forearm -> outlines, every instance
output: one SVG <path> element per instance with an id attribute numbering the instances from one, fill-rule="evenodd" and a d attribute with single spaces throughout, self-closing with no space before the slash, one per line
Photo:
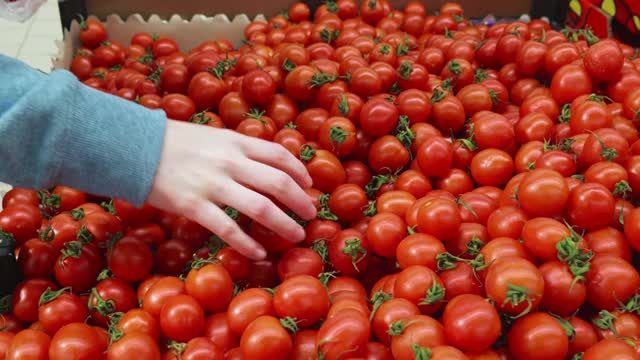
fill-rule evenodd
<path id="1" fill-rule="evenodd" d="M 0 145 L 0 155 L 4 160 L 0 168 L 0 180 L 18 186 L 34 188 L 45 188 L 60 184 L 74 187 L 92 193 L 123 198 L 140 205 L 146 198 L 155 174 L 160 155 L 166 123 L 165 115 L 160 111 L 153 111 L 133 103 L 95 90 L 83 85 L 71 74 L 65 71 L 55 71 L 49 75 L 43 74 L 16 60 L 0 55 Z"/>

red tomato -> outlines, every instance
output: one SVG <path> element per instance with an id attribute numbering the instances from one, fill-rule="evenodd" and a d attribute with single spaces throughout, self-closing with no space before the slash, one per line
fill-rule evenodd
<path id="1" fill-rule="evenodd" d="M 464 351 L 473 351 L 477 352 L 486 350 L 499 338 L 501 331 L 501 324 L 499 315 L 496 309 L 482 297 L 477 295 L 460 295 L 449 301 L 444 310 L 442 321 L 449 343 Z"/>
<path id="2" fill-rule="evenodd" d="M 508 344 L 510 352 L 518 359 L 536 359 L 538 358 L 563 360 L 567 355 L 569 347 L 569 339 L 565 330 L 558 320 L 545 313 L 533 313 L 516 320 L 508 335 Z M 539 342 L 544 342 L 548 346 L 540 347 L 533 345 Z"/>

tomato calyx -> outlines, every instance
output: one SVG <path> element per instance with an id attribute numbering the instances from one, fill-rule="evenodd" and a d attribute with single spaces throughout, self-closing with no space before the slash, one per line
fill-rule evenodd
<path id="1" fill-rule="evenodd" d="M 325 84 L 331 83 L 337 80 L 339 78 L 334 74 L 332 74 L 320 72 L 313 75 L 311 80 L 309 82 L 312 88 L 317 87 L 319 87 Z"/>
<path id="2" fill-rule="evenodd" d="M 323 239 L 319 239 L 314 241 L 311 247 L 311 249 L 317 253 L 320 257 L 321 258 L 323 263 L 326 264 L 328 263 L 328 249 L 326 241 Z"/>
<path id="3" fill-rule="evenodd" d="M 319 281 L 324 285 L 325 289 L 328 289 L 328 285 L 330 280 L 334 278 L 336 278 L 336 272 L 322 272 L 324 273 L 320 273 L 318 276 Z"/>
<path id="4" fill-rule="evenodd" d="M 180 359 L 182 354 L 183 354 L 186 349 L 187 345 L 186 343 L 180 343 L 173 340 L 169 340 L 167 344 L 167 348 L 175 355 L 177 359 Z"/>
<path id="5" fill-rule="evenodd" d="M 333 13 L 337 13 L 339 9 L 336 3 L 337 2 L 330 0 L 332 1 L 326 1 L 325 3 L 327 10 Z"/>
<path id="6" fill-rule="evenodd" d="M 244 114 L 245 118 L 259 120 L 263 125 L 267 125 L 266 121 L 262 119 L 264 116 L 266 112 L 262 110 L 256 109 L 258 108 L 253 108 L 248 112 Z"/>
<path id="7" fill-rule="evenodd" d="M 338 104 L 338 109 L 342 115 L 346 117 L 349 113 L 350 110 L 349 107 L 346 95 L 344 94 L 343 93 L 340 97 Z"/>
<path id="8" fill-rule="evenodd" d="M 571 176 L 571 177 L 576 179 L 583 183 L 585 182 L 585 178 L 584 175 L 580 174 L 575 174 Z"/>
<path id="9" fill-rule="evenodd" d="M 112 278 L 114 277 L 110 270 L 107 268 L 105 268 L 98 274 L 97 279 L 98 282 L 108 279 Z"/>
<path id="10" fill-rule="evenodd" d="M 390 46 L 387 44 L 383 44 L 378 50 L 379 53 L 384 54 L 386 55 L 390 53 Z"/>
<path id="11" fill-rule="evenodd" d="M 376 0 L 369 0 L 368 3 L 368 7 L 371 9 L 375 9 L 376 5 Z"/>
<path id="12" fill-rule="evenodd" d="M 156 67 L 152 73 L 145 77 L 145 80 L 149 80 L 153 82 L 156 86 L 159 86 L 160 78 L 161 72 L 162 74 L 162 70 L 160 67 Z"/>
<path id="13" fill-rule="evenodd" d="M 125 314 L 122 312 L 115 312 L 108 315 L 109 323 L 108 327 L 107 332 L 109 336 L 109 345 L 121 339 L 124 335 L 123 331 L 118 328 L 119 321 Z"/>
<path id="14" fill-rule="evenodd" d="M 11 312 L 12 306 L 12 295 L 10 294 L 2 297 L 0 297 L 0 314 L 3 314 Z"/>
<path id="15" fill-rule="evenodd" d="M 393 295 L 382 291 L 378 291 L 371 297 L 370 302 L 372 304 L 372 308 L 369 320 L 371 321 L 374 317 L 375 314 L 381 305 L 390 300 L 393 298 Z"/>
<path id="16" fill-rule="evenodd" d="M 93 242 L 94 239 L 92 234 L 87 230 L 86 225 L 87 224 L 83 224 L 80 228 L 76 237 L 76 238 L 79 242 L 79 243 L 83 245 L 86 244 Z"/>
<path id="17" fill-rule="evenodd" d="M 568 321 L 559 316 L 550 313 L 551 316 L 562 326 L 565 331 L 570 342 L 571 342 L 575 339 L 576 333 L 575 329 L 572 324 Z"/>
<path id="18" fill-rule="evenodd" d="M 280 323 L 283 327 L 284 328 L 292 334 L 294 334 L 301 330 L 300 329 L 295 318 L 291 317 L 280 318 Z"/>
<path id="19" fill-rule="evenodd" d="M 206 110 L 200 112 L 193 114 L 189 120 L 189 122 L 200 125 L 205 125 L 214 120 L 210 117 L 206 115 Z"/>
<path id="20" fill-rule="evenodd" d="M 61 197 L 57 194 L 53 194 L 46 190 L 36 192 L 39 200 L 41 208 L 41 212 L 46 218 L 50 218 L 54 214 L 56 213 L 60 206 Z"/>
<path id="21" fill-rule="evenodd" d="M 618 153 L 616 149 L 614 148 L 609 148 L 607 147 L 599 136 L 593 132 L 591 132 L 594 136 L 602 149 L 600 155 L 607 161 L 611 161 L 617 158 L 618 157 Z"/>
<path id="22" fill-rule="evenodd" d="M 329 132 L 329 136 L 333 144 L 338 146 L 338 148 L 343 144 L 346 139 L 346 137 L 351 134 L 342 128 L 343 127 L 338 126 L 334 126 L 330 128 Z"/>
<path id="23" fill-rule="evenodd" d="M 411 74 L 413 70 L 413 66 L 412 62 L 408 61 L 403 61 L 399 67 L 398 70 L 398 75 L 401 79 L 405 80 L 409 80 Z"/>
<path id="24" fill-rule="evenodd" d="M 205 244 L 209 249 L 209 255 L 212 256 L 216 256 L 220 249 L 221 249 L 227 245 L 223 240 L 216 235 L 211 235 L 210 237 Z"/>
<path id="25" fill-rule="evenodd" d="M 575 29 L 568 27 L 566 27 L 560 30 L 561 35 L 562 34 L 566 37 L 569 42 L 577 42 L 579 39 L 579 31 Z"/>
<path id="26" fill-rule="evenodd" d="M 47 288 L 42 294 L 39 300 L 39 306 L 41 306 L 50 302 L 54 300 L 60 296 L 64 293 L 69 291 L 69 293 L 71 289 L 70 287 L 66 287 L 55 291 L 50 288 Z"/>
<path id="27" fill-rule="evenodd" d="M 535 169 L 535 167 L 536 163 L 534 162 L 529 162 L 527 165 L 527 170 L 531 171 Z"/>
<path id="28" fill-rule="evenodd" d="M 449 39 L 453 39 L 454 37 L 454 32 L 449 30 L 448 27 L 445 27 L 444 32 L 444 37 Z"/>
<path id="29" fill-rule="evenodd" d="M 592 251 L 585 251 L 579 248 L 578 243 L 579 245 L 580 238 L 570 226 L 568 226 L 571 232 L 571 237 L 566 237 L 561 241 L 556 244 L 557 254 L 559 260 L 567 264 L 570 271 L 575 277 L 570 287 L 570 291 L 572 290 L 574 285 L 579 281 L 586 281 L 585 275 L 587 274 L 590 268 L 590 261 L 593 256 Z"/>
<path id="30" fill-rule="evenodd" d="M 485 69 L 479 68 L 475 70 L 474 75 L 474 81 L 477 85 L 478 84 L 488 79 L 489 79 L 489 74 Z"/>
<path id="31" fill-rule="evenodd" d="M 571 360 L 582 360 L 584 355 L 584 352 L 580 352 L 578 353 L 577 353 L 573 356 Z"/>
<path id="32" fill-rule="evenodd" d="M 433 282 L 432 286 L 428 289 L 426 293 L 424 298 L 417 305 L 433 305 L 438 303 L 444 299 L 445 293 L 445 288 L 437 282 L 435 278 L 432 278 Z"/>
<path id="33" fill-rule="evenodd" d="M 187 268 L 187 271 L 194 270 L 198 270 L 202 268 L 207 265 L 220 263 L 220 261 L 211 256 L 207 258 L 201 258 L 196 255 L 194 255 L 193 259 L 190 263 Z"/>
<path id="34" fill-rule="evenodd" d="M 365 206 L 363 213 L 364 216 L 368 218 L 375 216 L 377 213 L 376 201 L 372 200 L 367 203 L 369 204 Z"/>
<path id="35" fill-rule="evenodd" d="M 398 44 L 397 48 L 396 49 L 396 56 L 403 56 L 408 54 L 410 49 L 410 48 L 405 41 L 404 43 Z"/>
<path id="36" fill-rule="evenodd" d="M 477 256 L 482 248 L 487 244 L 474 235 L 470 241 L 466 244 L 466 254 L 468 254 L 471 256 Z"/>
<path id="37" fill-rule="evenodd" d="M 38 238 L 43 241 L 47 242 L 51 242 L 55 237 L 55 232 L 51 226 L 52 225 L 47 225 L 46 229 L 42 230 L 43 231 L 38 230 Z"/>
<path id="38" fill-rule="evenodd" d="M 463 138 L 457 139 L 470 151 L 475 151 L 479 148 L 476 142 L 475 141 L 475 137 L 474 130 L 475 124 L 471 123 L 470 122 L 468 132 L 468 136 L 467 138 Z M 476 213 L 476 217 L 478 217 L 477 215 Z"/>
<path id="39" fill-rule="evenodd" d="M 323 194 L 319 196 L 319 198 L 320 210 L 318 211 L 317 218 L 324 220 L 338 221 L 338 217 L 334 214 L 331 211 L 328 206 L 328 203 L 330 196 L 329 194 Z"/>
<path id="40" fill-rule="evenodd" d="M 112 299 L 106 300 L 100 295 L 95 287 L 93 287 L 89 295 L 88 302 L 88 306 L 89 310 L 97 312 L 102 316 L 106 316 L 116 310 L 115 303 Z"/>
<path id="41" fill-rule="evenodd" d="M 302 146 L 300 154 L 300 159 L 304 162 L 308 162 L 312 160 L 315 157 L 316 151 L 314 148 L 307 144 L 306 144 Z"/>
<path id="42" fill-rule="evenodd" d="M 571 116 L 571 105 L 572 104 L 568 103 L 562 106 L 561 111 L 558 117 L 559 122 L 564 124 L 569 123 Z"/>
<path id="43" fill-rule="evenodd" d="M 441 87 L 437 87 L 435 88 L 430 100 L 431 104 L 434 104 L 445 98 L 448 94 L 449 96 L 449 92 L 440 88 Z"/>
<path id="44" fill-rule="evenodd" d="M 232 207 L 228 206 L 226 206 L 224 210 L 225 214 L 234 220 L 237 220 L 239 216 L 239 214 L 238 210 Z"/>
<path id="45" fill-rule="evenodd" d="M 432 355 L 432 351 L 429 347 L 425 346 L 420 346 L 412 342 L 411 347 L 411 348 L 413 352 L 415 360 L 430 360 Z"/>
<path id="46" fill-rule="evenodd" d="M 525 287 L 513 285 L 512 283 L 508 283 L 507 288 L 506 297 L 502 305 L 510 304 L 513 306 L 517 306 L 523 302 L 527 302 L 527 307 L 519 314 L 511 317 L 513 319 L 517 319 L 526 315 L 530 312 L 533 306 L 533 303 L 529 295 L 538 295 L 534 294 Z"/>
<path id="47" fill-rule="evenodd" d="M 395 135 L 398 140 L 409 150 L 409 153 L 412 154 L 411 150 L 411 146 L 416 137 L 415 133 L 411 130 L 409 118 L 405 115 L 401 115 L 399 118 L 398 124 L 395 131 Z"/>
<path id="48" fill-rule="evenodd" d="M 356 271 L 360 272 L 358 265 L 367 255 L 367 250 L 362 247 L 360 238 L 353 238 L 345 240 L 345 246 L 342 250 L 342 253 L 351 257 L 351 262 Z"/>
<path id="49" fill-rule="evenodd" d="M 383 185 L 387 184 L 394 183 L 396 179 L 395 175 L 390 174 L 386 175 L 380 174 L 372 177 L 368 184 L 365 187 L 365 192 L 369 198 L 373 198 Z"/>
<path id="50" fill-rule="evenodd" d="M 232 69 L 235 66 L 236 62 L 235 60 L 227 58 L 218 62 L 216 66 L 209 69 L 207 70 L 215 76 L 220 79 L 222 79 L 226 73 Z"/>
<path id="51" fill-rule="evenodd" d="M 627 198 L 628 194 L 633 191 L 629 184 L 626 180 L 622 180 L 617 183 L 616 183 L 614 187 L 614 191 L 611 193 L 615 196 L 619 196 L 622 198 Z"/>
<path id="52" fill-rule="evenodd" d="M 451 61 L 447 66 L 448 70 L 452 72 L 455 76 L 457 76 L 461 74 L 463 69 L 457 61 Z"/>
<path id="53" fill-rule="evenodd" d="M 324 28 L 320 33 L 320 36 L 322 40 L 330 44 L 330 43 L 336 39 L 337 39 L 340 34 L 340 30 L 329 30 L 328 28 Z"/>
<path id="54" fill-rule="evenodd" d="M 79 20 L 79 25 L 82 31 L 83 30 L 87 30 L 87 25 L 86 20 L 82 14 L 78 14 Z"/>
<path id="55" fill-rule="evenodd" d="M 70 214 L 74 220 L 78 221 L 82 220 L 85 216 L 85 214 L 84 209 L 80 208 L 75 208 L 77 209 L 74 209 L 69 212 Z"/>
<path id="56" fill-rule="evenodd" d="M 461 205 L 471 213 L 476 219 L 477 221 L 479 218 L 479 216 L 473 208 L 459 197 L 457 198 L 456 198 L 455 202 L 457 205 Z"/>
<path id="57" fill-rule="evenodd" d="M 617 338 L 618 336 L 617 330 L 614 325 L 614 321 L 617 320 L 617 316 L 606 310 L 601 310 L 598 314 L 597 318 L 593 322 L 595 326 L 602 330 L 610 330 Z"/>
<path id="58" fill-rule="evenodd" d="M 437 270 L 442 271 L 451 270 L 457 268 L 457 262 L 465 262 L 468 260 L 455 256 L 448 252 L 444 252 L 436 255 L 437 266 Z"/>
<path id="59" fill-rule="evenodd" d="M 289 72 L 296 68 L 297 66 L 296 64 L 292 62 L 289 58 L 285 58 L 282 65 L 282 69 L 287 72 Z"/>
<path id="60" fill-rule="evenodd" d="M 595 35 L 590 29 L 581 29 L 580 32 L 583 37 L 589 46 L 591 46 L 599 42 L 600 42 L 600 38 Z"/>

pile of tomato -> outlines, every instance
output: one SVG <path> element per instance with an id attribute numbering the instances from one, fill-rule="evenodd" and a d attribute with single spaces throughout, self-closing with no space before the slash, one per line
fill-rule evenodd
<path id="1" fill-rule="evenodd" d="M 84 84 L 166 113 L 169 118 L 235 131 L 281 144 L 305 163 L 315 185 L 308 193 L 318 207 L 318 218 L 305 223 L 306 241 L 294 246 L 232 208 L 224 210 L 269 251 L 267 260 L 251 262 L 194 221 L 146 206 L 138 208 L 123 200 L 102 198 L 63 186 L 45 190 L 13 189 L 3 199 L 0 237 L 17 242 L 16 258 L 24 280 L 0 304 L 0 359 L 247 359 L 365 359 L 580 360 L 640 359 L 640 275 L 634 263 L 640 249 L 640 155 L 640 63 L 637 50 L 614 39 L 599 39 L 588 31 L 552 29 L 546 21 L 506 22 L 490 26 L 470 24 L 459 5 L 448 2 L 430 16 L 421 2 L 411 1 L 401 10 L 392 9 L 387 0 L 340 0 L 324 2 L 313 15 L 303 2 L 265 22 L 253 22 L 245 28 L 242 47 L 223 39 L 205 41 L 191 50 L 183 49 L 170 37 L 138 32 L 127 45 L 109 39 L 101 22 L 83 20 L 79 48 L 70 69 Z"/>

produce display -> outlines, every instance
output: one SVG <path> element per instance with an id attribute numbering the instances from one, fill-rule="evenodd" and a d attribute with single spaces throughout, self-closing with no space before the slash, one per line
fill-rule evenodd
<path id="1" fill-rule="evenodd" d="M 640 62 L 637 50 L 614 39 L 600 39 L 587 30 L 555 30 L 542 20 L 473 24 L 464 17 L 462 6 L 451 2 L 430 13 L 421 2 L 411 1 L 402 9 L 393 9 L 386 0 L 324 2 L 314 13 L 302 2 L 265 22 L 254 21 L 244 29 L 245 41 L 239 48 L 226 39 L 206 39 L 194 49 L 184 49 L 164 34 L 136 33 L 127 45 L 112 40 L 98 20 L 82 21 L 81 43 L 70 69 L 84 84 L 166 113 L 169 118 L 235 131 L 281 144 L 305 163 L 315 185 L 307 193 L 318 207 L 318 218 L 305 223 L 306 241 L 294 246 L 229 206 L 226 212 L 269 251 L 267 260 L 253 262 L 193 221 L 146 206 L 138 209 L 122 199 L 106 199 L 63 186 L 39 191 L 15 187 L 3 198 L 0 225 L 2 242 L 16 241 L 17 264 L 25 278 L 0 304 L 0 359 L 148 359 L 345 360 L 352 359 L 487 360 L 640 359 L 640 275 L 634 262 L 640 249 L 640 135 Z"/>

